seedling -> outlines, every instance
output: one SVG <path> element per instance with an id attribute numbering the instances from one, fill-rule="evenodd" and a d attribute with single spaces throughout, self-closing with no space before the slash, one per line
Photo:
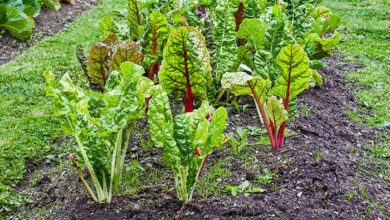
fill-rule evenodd
<path id="1" fill-rule="evenodd" d="M 238 186 L 234 186 L 230 185 L 226 186 L 226 191 L 231 193 L 232 196 L 237 196 L 240 194 L 244 194 L 245 196 L 249 196 L 249 194 L 254 193 L 260 193 L 265 192 L 265 189 L 259 188 L 250 188 L 250 184 L 249 181 L 244 181 L 243 183 Z"/>
<path id="2" fill-rule="evenodd" d="M 368 187 L 364 186 L 362 187 L 360 187 L 358 191 L 359 191 L 359 195 L 363 198 L 366 198 L 369 192 L 369 191 Z"/>
<path id="3" fill-rule="evenodd" d="M 353 190 L 348 190 L 345 194 L 345 195 L 348 200 L 352 200 L 353 199 L 355 194 Z"/>
<path id="4" fill-rule="evenodd" d="M 236 132 L 238 134 L 238 138 L 237 139 L 232 135 L 228 135 L 228 142 L 229 144 L 232 148 L 234 154 L 238 155 L 248 146 L 248 142 L 247 138 L 250 132 L 248 129 L 244 129 L 241 127 L 237 127 Z"/>
<path id="5" fill-rule="evenodd" d="M 268 169 L 264 169 L 262 174 L 261 175 L 257 177 L 256 182 L 260 184 L 261 185 L 267 185 L 271 183 L 274 178 L 274 177 L 276 174 L 272 172 Z"/>
<path id="6" fill-rule="evenodd" d="M 323 157 L 324 153 L 320 151 L 317 151 L 315 155 L 315 158 L 314 158 L 316 162 L 319 162 Z"/>

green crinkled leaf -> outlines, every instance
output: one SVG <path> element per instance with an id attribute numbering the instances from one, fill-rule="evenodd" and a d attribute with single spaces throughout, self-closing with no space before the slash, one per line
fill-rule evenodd
<path id="1" fill-rule="evenodd" d="M 131 39 L 136 41 L 140 39 L 143 33 L 143 29 L 144 19 L 141 10 L 141 5 L 139 0 L 129 0 L 128 3 L 128 22 L 130 30 Z"/>
<path id="2" fill-rule="evenodd" d="M 119 32 L 118 28 L 115 23 L 112 16 L 106 16 L 102 18 L 99 23 L 99 27 L 105 37 L 107 37 L 111 34 L 117 33 Z"/>
<path id="3" fill-rule="evenodd" d="M 318 83 L 320 86 L 323 86 L 323 78 L 319 72 L 315 70 L 312 70 L 312 74 L 314 82 Z"/>
<path id="4" fill-rule="evenodd" d="M 213 113 L 212 117 L 208 131 L 209 135 L 208 140 L 207 140 L 210 144 L 206 146 L 213 147 L 219 147 L 224 140 L 224 136 L 223 133 L 227 126 L 227 120 L 228 116 L 227 112 L 225 108 L 219 108 Z M 201 152 L 201 155 L 205 156 L 209 154 L 204 154 L 211 151 L 211 149 L 206 149 Z"/>
<path id="5" fill-rule="evenodd" d="M 23 11 L 29 16 L 34 18 L 38 16 L 41 10 L 41 5 L 39 1 L 37 0 L 23 0 L 24 7 Z"/>
<path id="6" fill-rule="evenodd" d="M 33 22 L 31 22 L 29 18 L 24 12 L 12 7 L 1 5 L 0 6 L 0 28 L 3 28 L 9 31 L 11 35 L 19 39 L 20 40 L 25 41 L 30 38 L 33 28 Z"/>
<path id="7" fill-rule="evenodd" d="M 127 125 L 128 122 L 135 120 L 143 116 L 143 109 L 145 109 L 145 95 L 141 95 L 137 89 L 139 89 L 139 83 L 140 79 L 144 72 L 143 68 L 140 66 L 130 62 L 125 62 L 121 64 L 121 74 L 122 72 L 121 82 L 115 88 L 110 91 L 108 91 L 104 94 L 104 98 L 107 104 L 106 104 L 105 108 L 101 110 L 102 114 L 101 119 L 103 127 L 108 130 L 117 131 Z"/>
<path id="8" fill-rule="evenodd" d="M 331 10 L 328 8 L 324 6 L 319 6 L 315 8 L 314 9 L 311 14 L 315 19 L 324 19 L 324 20 L 332 14 Z"/>
<path id="9" fill-rule="evenodd" d="M 186 114 L 180 114 L 175 117 L 174 124 L 174 139 L 179 150 L 179 155 L 181 159 L 181 163 L 179 163 L 183 166 L 189 166 L 194 156 L 194 147 L 192 144 L 193 137 L 194 133 L 190 131 L 190 126 L 196 126 L 199 124 L 188 124 L 187 122 L 187 118 Z"/>
<path id="10" fill-rule="evenodd" d="M 151 89 L 151 98 L 149 102 L 148 114 L 148 118 L 150 130 L 151 137 L 156 146 L 163 148 L 163 158 L 166 164 L 175 170 L 180 161 L 179 150 L 176 145 L 176 141 L 174 139 L 174 123 L 173 118 L 169 104 L 169 100 L 166 92 L 162 89 L 161 85 L 157 85 Z"/>
<path id="11" fill-rule="evenodd" d="M 122 75 L 118 71 L 114 70 L 115 71 L 111 72 L 108 78 L 105 86 L 106 88 L 106 92 L 112 91 L 114 89 L 120 84 Z"/>
<path id="12" fill-rule="evenodd" d="M 271 87 L 271 83 L 269 79 L 263 79 L 259 76 L 253 76 L 248 74 L 244 72 L 235 72 L 233 73 L 225 73 L 221 81 L 222 87 L 230 90 L 237 96 L 241 95 L 245 95 L 256 96 L 259 98 L 262 103 L 264 103 L 269 93 Z M 251 86 L 253 89 L 252 91 Z"/>
<path id="13" fill-rule="evenodd" d="M 135 42 L 128 40 L 130 41 L 126 41 L 122 42 L 116 46 L 116 49 L 112 57 L 110 65 L 110 71 L 119 69 L 121 64 L 122 63 L 126 61 L 130 61 L 136 64 L 141 64 L 143 55 L 141 51 L 139 51 Z"/>
<path id="14" fill-rule="evenodd" d="M 253 60 L 253 56 L 250 50 L 248 50 L 245 46 L 241 46 L 239 47 L 238 48 L 237 53 L 232 69 L 235 70 L 239 69 L 240 65 L 243 64 L 251 68 L 251 69 L 255 69 L 255 63 Z"/>
<path id="15" fill-rule="evenodd" d="M 194 95 L 202 98 L 206 97 L 207 86 L 211 83 L 211 74 L 210 57 L 207 49 L 205 45 L 204 38 L 200 32 L 193 28 L 181 27 L 180 28 L 173 30 L 169 38 L 166 46 L 164 50 L 164 57 L 159 74 L 160 82 L 165 90 L 169 92 L 176 91 L 181 91 L 186 92 L 186 86 L 187 80 L 191 88 Z"/>
<path id="16" fill-rule="evenodd" d="M 255 49 L 255 51 L 261 49 L 265 40 L 265 35 L 267 27 L 265 23 L 262 20 L 258 19 L 244 19 L 237 34 L 237 37 L 240 38 L 244 39 L 251 43 L 251 44 Z"/>
<path id="17" fill-rule="evenodd" d="M 281 67 L 282 71 L 281 75 L 276 81 L 272 89 L 271 94 L 277 95 L 281 97 L 285 100 L 287 95 L 288 89 L 288 85 L 290 85 L 289 90 L 289 95 L 288 99 L 290 100 L 296 97 L 302 92 L 309 87 L 309 82 L 312 78 L 312 71 L 309 67 L 309 59 L 307 55 L 303 49 L 298 45 L 291 45 L 283 48 L 280 52 L 277 57 L 277 64 Z"/>
<path id="18" fill-rule="evenodd" d="M 174 120 L 172 116 L 167 95 L 159 84 L 152 89 L 152 96 L 149 105 L 149 110 L 148 115 L 151 135 L 152 139 L 156 145 L 163 148 L 163 157 L 165 162 L 171 169 L 175 178 L 175 185 L 177 196 L 181 201 L 186 202 L 190 200 L 197 181 L 200 170 L 207 155 L 210 155 L 213 149 L 220 146 L 223 142 L 223 132 L 227 125 L 227 114 L 226 109 L 220 108 L 215 111 L 205 100 L 199 109 L 189 113 L 177 115 Z"/>
<path id="19" fill-rule="evenodd" d="M 245 10 L 245 18 L 258 18 L 262 8 L 261 6 L 263 5 L 260 5 L 265 3 L 258 0 L 247 0 L 245 1 L 244 1 L 246 5 Z"/>
<path id="20" fill-rule="evenodd" d="M 162 60 L 162 56 L 165 45 L 169 35 L 168 24 L 166 17 L 161 13 L 157 11 L 153 11 L 149 16 L 147 23 L 146 32 L 145 37 L 146 35 L 145 44 L 146 42 L 145 51 L 145 55 L 149 59 L 145 62 L 148 67 L 155 63 L 156 63 Z"/>
<path id="21" fill-rule="evenodd" d="M 282 100 L 281 100 L 274 96 L 273 96 L 269 98 L 268 98 L 264 106 L 264 109 L 266 113 L 268 118 L 273 125 L 276 131 L 278 131 L 281 125 L 288 120 L 288 114 L 287 110 L 285 110 Z"/>
<path id="22" fill-rule="evenodd" d="M 312 16 L 315 20 L 312 25 L 312 32 L 316 33 L 321 37 L 326 34 L 329 33 L 336 31 L 339 26 L 341 22 L 341 17 L 334 14 L 333 14 L 331 10 L 324 6 L 319 6 L 314 9 L 312 13 Z"/>
<path id="23" fill-rule="evenodd" d="M 333 49 L 339 44 L 341 36 L 338 32 L 335 32 L 333 36 L 326 38 L 320 38 L 318 34 L 310 34 L 307 38 L 306 40 L 308 45 L 309 46 L 311 51 L 310 56 L 311 59 L 320 59 L 324 57 L 328 57 L 332 56 L 332 49 Z"/>
<path id="24" fill-rule="evenodd" d="M 219 81 L 224 73 L 231 70 L 235 60 L 237 52 L 236 36 L 235 27 L 235 21 L 233 15 L 233 9 L 227 1 L 223 4 L 219 4 L 216 9 L 215 16 L 215 23 L 212 28 L 214 48 L 212 49 L 216 50 L 210 52 L 215 56 L 213 60 L 214 73 L 217 80 Z"/>
<path id="25" fill-rule="evenodd" d="M 322 62 L 324 61 L 318 60 L 310 60 L 310 68 L 313 69 L 322 69 L 326 67 L 327 66 L 326 63 Z"/>
<path id="26" fill-rule="evenodd" d="M 22 11 L 24 10 L 24 5 L 23 0 L 0 0 L 0 5 L 3 5 L 4 6 L 16 8 L 17 10 Z"/>
<path id="27" fill-rule="evenodd" d="M 51 9 L 49 10 L 57 11 L 61 8 L 61 4 L 59 0 L 41 0 L 41 2 L 42 6 Z"/>

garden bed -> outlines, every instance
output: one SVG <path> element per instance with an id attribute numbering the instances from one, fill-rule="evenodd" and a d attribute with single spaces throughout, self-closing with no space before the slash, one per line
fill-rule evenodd
<path id="1" fill-rule="evenodd" d="M 81 1 L 77 1 L 75 5 L 62 4 L 60 11 L 52 11 L 46 8 L 43 8 L 41 13 L 35 20 L 35 26 L 32 37 L 26 42 L 22 42 L 13 37 L 7 33 L 0 35 L 0 65 L 8 62 L 22 52 L 38 43 L 40 41 L 61 31 L 86 11 L 96 4 L 96 0 L 85 0 Z"/>
<path id="2" fill-rule="evenodd" d="M 20 186 L 21 191 L 27 190 L 32 203 L 21 208 L 29 216 L 39 214 L 38 209 L 52 210 L 45 213 L 52 219 L 159 219 L 176 217 L 182 219 L 231 219 L 248 217 L 266 219 L 388 219 L 390 215 L 386 209 L 389 205 L 389 186 L 385 184 L 388 177 L 376 173 L 383 165 L 370 161 L 364 156 L 367 152 L 367 142 L 379 136 L 381 132 L 352 121 L 347 115 L 348 111 L 357 108 L 358 104 L 344 75 L 347 70 L 357 70 L 360 66 L 342 61 L 338 54 L 334 58 L 326 60 L 328 67 L 321 71 L 326 80 L 322 88 L 318 87 L 305 92 L 299 98 L 299 116 L 288 128 L 297 133 L 287 139 L 285 147 L 278 153 L 269 152 L 268 146 L 256 145 L 246 149 L 244 155 L 234 155 L 229 146 L 225 145 L 223 149 L 217 150 L 211 155 L 201 179 L 208 175 L 216 161 L 222 161 L 221 168 L 230 170 L 230 174 L 217 180 L 224 190 L 226 185 L 238 185 L 247 180 L 257 186 L 255 179 L 265 168 L 276 174 L 271 183 L 259 186 L 267 190 L 263 193 L 234 197 L 227 193 L 216 193 L 208 198 L 203 198 L 196 192 L 194 201 L 188 205 L 182 206 L 174 196 L 174 190 L 170 188 L 172 180 L 161 159 L 161 153 L 158 149 L 142 147 L 148 135 L 146 122 L 138 124 L 137 135 L 132 136 L 130 158 L 138 158 L 145 170 L 140 173 L 139 179 L 144 185 L 139 187 L 137 192 L 131 196 L 125 195 L 115 198 L 111 204 L 106 205 L 94 203 L 83 189 L 81 181 L 73 181 L 78 178 L 73 168 L 68 167 L 52 172 L 50 167 L 41 168 L 41 177 L 35 181 L 34 186 Z M 240 100 L 250 105 L 245 113 L 239 116 L 234 108 L 229 109 L 229 132 L 233 132 L 238 126 L 257 125 L 258 117 L 251 100 Z M 157 178 L 151 178 L 153 169 L 161 172 Z"/>

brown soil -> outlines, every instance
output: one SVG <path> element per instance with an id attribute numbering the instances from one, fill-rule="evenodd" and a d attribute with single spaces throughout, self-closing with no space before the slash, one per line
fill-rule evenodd
<path id="1" fill-rule="evenodd" d="M 33 31 L 32 37 L 26 42 L 22 42 L 18 40 L 11 36 L 7 33 L 0 35 L 0 65 L 8 62 L 22 52 L 38 43 L 40 41 L 59 32 L 65 28 L 78 17 L 84 12 L 88 10 L 95 4 L 96 4 L 96 0 L 79 0 L 74 5 L 62 4 L 60 11 L 52 11 L 46 8 L 42 9 L 40 14 L 35 20 L 35 27 Z"/>
<path id="2" fill-rule="evenodd" d="M 359 68 L 359 66 L 342 62 L 338 55 L 334 58 L 327 60 L 328 67 L 321 72 L 326 80 L 323 88 L 314 88 L 301 95 L 298 104 L 300 109 L 309 107 L 309 114 L 299 116 L 288 127 L 299 134 L 287 139 L 284 149 L 278 152 L 271 152 L 263 146 L 253 146 L 248 149 L 251 160 L 257 157 L 259 166 L 249 169 L 239 157 L 232 154 L 230 147 L 215 151 L 211 156 L 206 169 L 218 159 L 232 157 L 222 165 L 231 170 L 231 175 L 220 183 L 226 186 L 230 184 L 238 185 L 246 179 L 252 182 L 256 175 L 266 167 L 278 174 L 273 183 L 264 187 L 266 192 L 258 194 L 231 196 L 227 193 L 211 198 L 201 198 L 196 194 L 192 203 L 183 207 L 174 197 L 174 192 L 165 190 L 160 183 L 140 189 L 135 196 L 116 197 L 110 205 L 98 204 L 91 201 L 86 193 L 81 190 L 82 186 L 74 180 L 76 176 L 70 173 L 60 177 L 61 181 L 54 184 L 47 183 L 46 179 L 42 178 L 43 183 L 36 186 L 36 194 L 42 198 L 34 201 L 29 207 L 56 202 L 60 205 L 52 211 L 51 219 L 171 219 L 175 217 L 181 219 L 390 219 L 390 213 L 386 209 L 370 206 L 374 202 L 385 207 L 390 207 L 389 187 L 386 183 L 388 176 L 378 175 L 374 171 L 383 166 L 362 156 L 367 153 L 367 140 L 372 140 L 379 136 L 379 132 L 350 120 L 346 114 L 348 110 L 355 109 L 358 105 L 344 76 L 346 70 Z M 256 125 L 258 119 L 253 104 L 247 100 L 242 100 L 251 104 L 246 113 L 239 116 L 234 109 L 230 109 L 229 131 L 238 126 Z M 154 170 L 164 165 L 159 158 L 160 151 L 152 148 L 148 153 L 133 146 L 133 150 L 158 161 L 152 164 Z M 135 135 L 131 143 L 136 143 L 146 135 Z M 359 194 L 359 189 L 368 188 L 367 195 Z M 316 152 L 322 152 L 322 157 L 315 161 Z M 68 184 L 77 184 L 76 188 L 70 191 Z M 353 192 L 353 198 L 347 198 L 346 192 Z"/>

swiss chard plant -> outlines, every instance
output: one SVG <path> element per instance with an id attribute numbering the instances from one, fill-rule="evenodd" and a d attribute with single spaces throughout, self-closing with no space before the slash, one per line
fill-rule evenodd
<path id="1" fill-rule="evenodd" d="M 207 97 L 207 88 L 211 83 L 212 79 L 211 74 L 210 56 L 206 46 L 204 37 L 195 27 L 179 27 L 171 32 L 166 46 L 164 50 L 163 59 L 159 76 L 160 82 L 165 90 L 169 93 L 180 91 L 182 93 L 185 101 L 185 112 L 192 112 L 194 109 L 194 104 L 195 98 L 206 99 Z"/>
<path id="2" fill-rule="evenodd" d="M 54 101 L 55 113 L 65 119 L 63 126 L 65 133 L 73 135 L 78 145 L 77 155 L 71 155 L 70 159 L 75 167 L 78 174 L 88 192 L 94 201 L 104 203 L 108 203 L 112 200 L 112 196 L 116 187 L 121 183 L 122 173 L 128 146 L 132 123 L 136 120 L 144 117 L 145 101 L 145 91 L 153 84 L 148 78 L 142 77 L 143 72 L 143 68 L 131 62 L 126 62 L 121 64 L 120 71 L 113 71 L 107 79 L 106 89 L 104 94 L 97 92 L 88 90 L 86 91 L 74 84 L 69 75 L 65 74 L 59 82 L 55 81 L 55 77 L 49 70 L 43 74 L 47 82 L 46 91 L 47 96 L 53 97 Z M 84 174 L 86 169 L 88 175 Z"/>
<path id="3" fill-rule="evenodd" d="M 227 125 L 227 111 L 222 107 L 214 110 L 205 100 L 197 110 L 178 115 L 173 117 L 170 109 L 168 97 L 166 93 L 162 88 L 160 84 L 152 88 L 148 116 L 151 136 L 156 146 L 162 147 L 163 153 L 163 158 L 165 162 L 171 169 L 175 180 L 175 187 L 178 199 L 184 203 L 188 203 L 191 201 L 197 182 L 207 158 L 212 152 L 216 148 L 220 146 L 226 141 L 223 132 Z"/>
<path id="4" fill-rule="evenodd" d="M 319 4 L 323 0 L 285 0 L 280 3 L 283 12 L 287 17 L 290 23 L 292 34 L 299 44 L 304 47 L 311 60 L 319 60 L 324 57 L 331 56 L 332 54 L 332 50 L 340 42 L 340 34 L 336 31 L 340 24 L 341 18 L 335 14 L 328 8 Z"/>
<path id="5" fill-rule="evenodd" d="M 252 96 L 255 102 L 259 115 L 261 121 L 265 126 L 273 151 L 282 148 L 284 140 L 284 136 L 290 103 L 295 98 L 306 89 L 310 87 L 310 83 L 314 81 L 318 74 L 316 71 L 309 68 L 309 59 L 305 51 L 298 45 L 291 45 L 282 48 L 277 56 L 276 61 L 281 70 L 281 74 L 277 77 L 275 82 L 272 81 L 259 75 L 253 75 L 250 69 L 244 67 L 242 72 L 229 72 L 224 74 L 221 82 L 223 87 L 230 90 L 237 95 L 247 95 Z"/>
<path id="6" fill-rule="evenodd" d="M 78 45 L 76 52 L 79 61 L 88 80 L 91 90 L 101 91 L 103 94 L 106 90 L 106 86 L 110 73 L 115 70 L 119 70 L 122 62 L 128 61 L 132 62 L 136 64 L 141 64 L 143 55 L 138 49 L 136 43 L 130 40 L 124 41 L 119 41 L 116 35 L 112 34 L 108 36 L 108 38 L 104 40 L 93 45 L 86 56 L 82 47 Z"/>

